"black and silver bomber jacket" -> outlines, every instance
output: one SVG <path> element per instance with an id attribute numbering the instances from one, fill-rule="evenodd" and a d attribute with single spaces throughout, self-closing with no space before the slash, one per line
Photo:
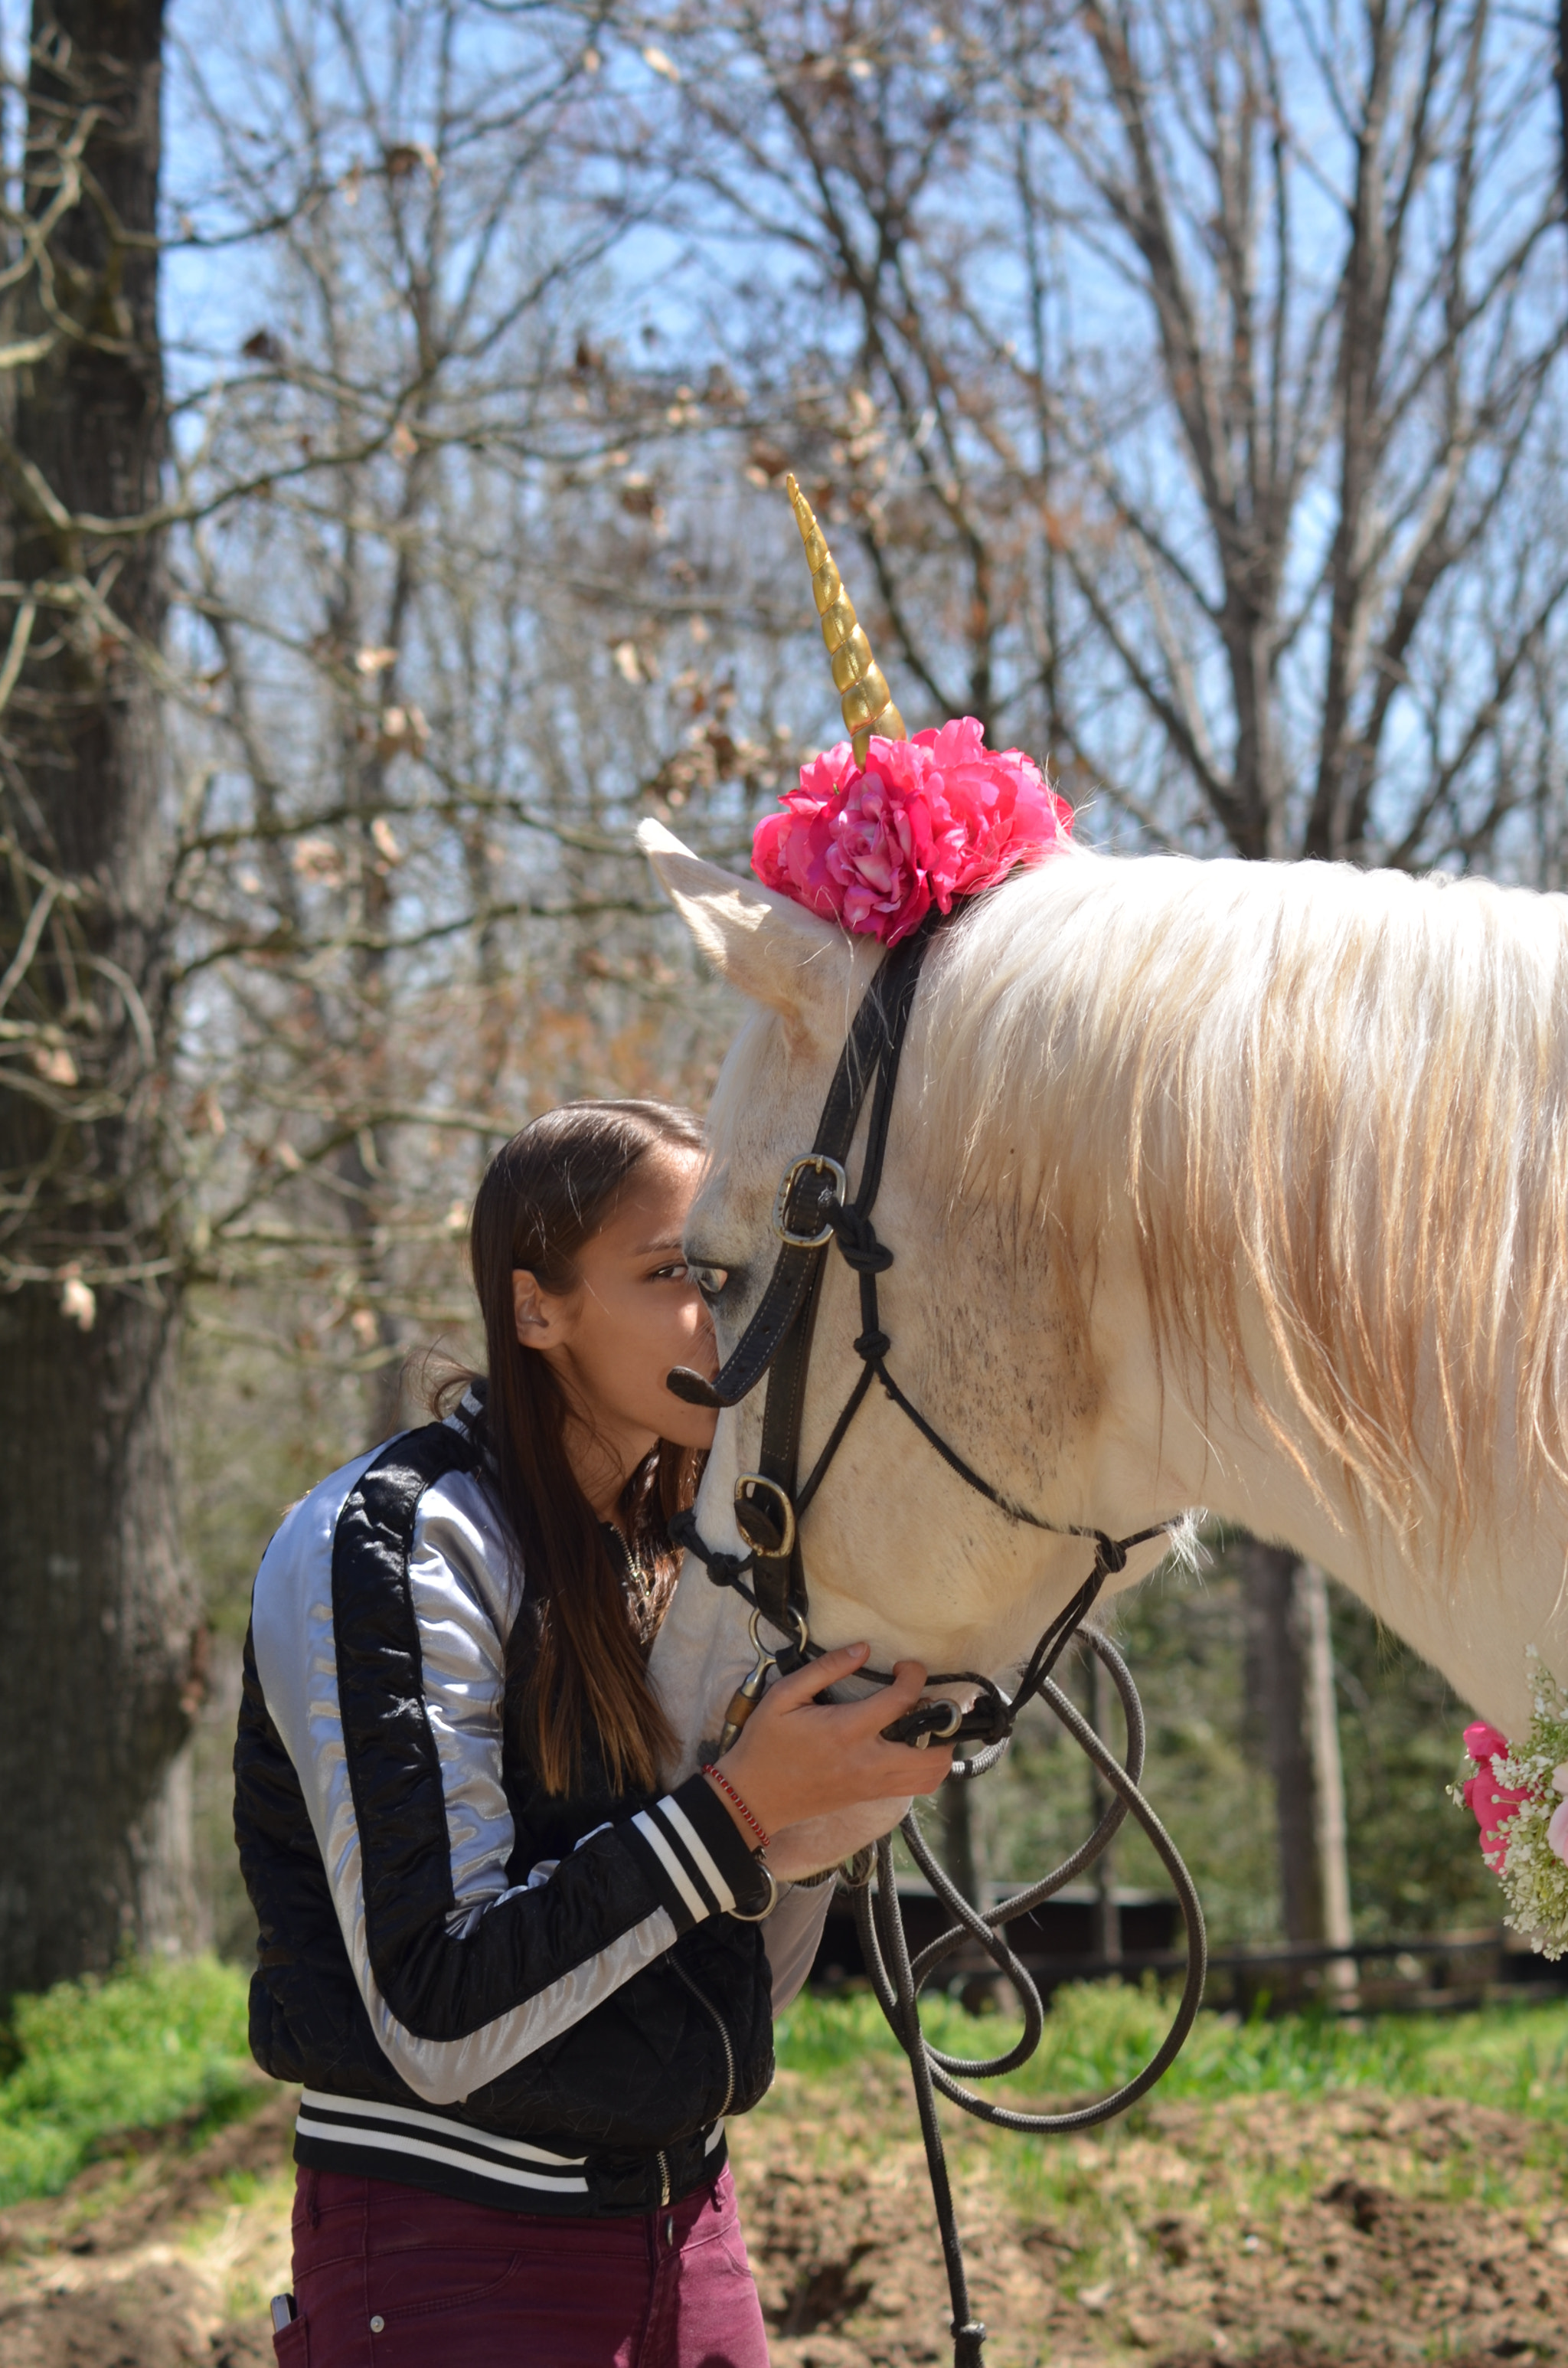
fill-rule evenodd
<path id="1" fill-rule="evenodd" d="M 805 1977 L 829 1888 L 789 1892 L 765 1928 L 730 1915 L 764 1890 L 751 1850 L 700 1775 L 662 1797 L 612 1797 L 591 1752 L 582 1790 L 568 1801 L 547 1796 L 504 1739 L 505 1644 L 523 1593 L 483 1477 L 472 1395 L 454 1417 L 403 1435 L 334 1474 L 288 1513 L 256 1579 L 235 1759 L 237 1844 L 260 1935 L 249 2010 L 252 2050 L 265 2071 L 303 2087 L 294 2152 L 301 2165 L 398 2180 L 513 2211 L 603 2214 L 645 2213 L 700 2187 L 723 2166 L 723 2117 L 754 2105 L 772 2078 L 771 2009 Z"/>

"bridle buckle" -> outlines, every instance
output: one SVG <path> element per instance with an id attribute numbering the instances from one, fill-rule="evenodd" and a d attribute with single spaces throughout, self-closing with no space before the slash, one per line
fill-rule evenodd
<path id="1" fill-rule="evenodd" d="M 793 1552 L 797 1528 L 795 1509 L 791 1497 L 782 1486 L 761 1474 L 742 1474 L 735 1482 L 733 1500 L 735 1522 L 748 1546 L 760 1557 L 773 1560 L 787 1557 Z M 757 1502 L 758 1495 L 773 1502 Z"/>
<path id="2" fill-rule="evenodd" d="M 824 1153 L 812 1151 L 793 1160 L 785 1170 L 776 1196 L 771 1223 L 775 1235 L 790 1248 L 812 1249 L 824 1247 L 834 1237 L 832 1222 L 824 1223 L 815 1234 L 803 1234 L 791 1228 L 790 1204 L 798 1178 L 809 1169 L 830 1179 L 833 1194 L 820 1194 L 819 1204 L 834 1197 L 842 1206 L 847 1203 L 849 1187 L 846 1169 L 839 1161 Z"/>

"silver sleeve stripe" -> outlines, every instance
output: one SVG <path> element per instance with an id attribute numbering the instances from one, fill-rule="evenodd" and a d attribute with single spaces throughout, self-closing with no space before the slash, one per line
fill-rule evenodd
<path id="1" fill-rule="evenodd" d="M 700 1922 L 713 1912 L 714 1901 L 699 1889 L 698 1884 L 684 1867 L 674 1845 L 662 1828 L 655 1811 L 645 1811 L 637 1813 L 631 1822 L 652 1850 L 695 1921 Z"/>
<path id="2" fill-rule="evenodd" d="M 676 1923 L 663 1906 L 595 1957 L 586 1960 L 525 2003 L 457 2041 L 430 2041 L 414 2035 L 392 2014 L 373 1977 L 364 1942 L 362 1904 L 358 1925 L 359 1946 L 350 1952 L 379 2043 L 410 2089 L 432 2104 L 460 2102 L 576 2023 L 631 1978 L 666 1953 L 677 1938 Z"/>
<path id="3" fill-rule="evenodd" d="M 721 1912 L 729 1912 L 735 1904 L 734 1896 L 699 1834 L 674 1794 L 665 1796 L 658 1804 L 658 1810 L 691 1858 L 710 1890 L 718 1900 Z"/>
<path id="4" fill-rule="evenodd" d="M 419 1630 L 421 1685 L 426 1718 L 439 1762 L 454 1907 L 450 1927 L 472 1930 L 474 1910 L 493 1905 L 505 1895 L 516 1836 L 502 1776 L 501 1737 L 506 1681 L 506 1641 L 516 1617 L 521 1593 L 504 1531 L 484 1490 L 473 1474 L 449 1473 L 426 1489 L 418 1503 L 407 1565 L 409 1593 Z"/>
<path id="5" fill-rule="evenodd" d="M 509 2138 L 435 2114 L 357 2098 L 346 2098 L 305 2089 L 301 2093 L 301 2111 L 338 2123 L 353 2123 L 369 2120 L 420 2133 L 433 2133 L 468 2142 L 489 2154 L 561 2169 L 581 2169 L 586 2156 L 564 2156 L 526 2141 Z"/>
<path id="6" fill-rule="evenodd" d="M 394 2069 L 421 2100 L 434 2105 L 459 2103 L 571 2027 L 671 1948 L 687 1918 L 701 1920 L 711 1911 L 669 1877 L 669 1899 L 601 1951 L 503 2015 L 454 2040 L 416 2037 L 392 2011 L 370 1968 L 365 1907 L 362 1854 L 344 1745 L 330 1577 L 334 1532 L 343 1504 L 374 1457 L 367 1454 L 322 1483 L 287 1516 L 265 1556 L 253 1600 L 253 1634 L 258 1674 L 267 1707 L 298 1777 L 333 1895 L 344 1942 L 379 2044 Z M 442 1760 L 446 1797 L 480 1832 L 466 1867 L 470 1906 L 483 1906 L 486 1888 L 505 1889 L 505 1876 L 483 1873 L 486 1839 L 493 1855 L 512 1832 L 503 1804 L 492 1817 L 476 1793 L 460 1804 L 449 1761 Z M 482 1600 L 473 1588 L 465 1594 L 471 1619 L 482 1614 Z M 480 1509 L 471 1496 L 460 1508 L 474 1522 Z M 449 1480 L 439 1493 L 453 1497 L 456 1485 Z"/>

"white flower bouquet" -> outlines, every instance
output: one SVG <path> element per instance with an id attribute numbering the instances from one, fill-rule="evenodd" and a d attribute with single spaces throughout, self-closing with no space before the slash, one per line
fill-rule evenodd
<path id="1" fill-rule="evenodd" d="M 1471 1774 L 1449 1789 L 1449 1796 L 1471 1811 L 1479 1822 L 1483 1854 L 1500 1880 L 1509 1907 L 1505 1921 L 1528 1938 L 1533 1949 L 1551 1961 L 1568 1953 L 1568 1696 L 1532 1647 L 1529 1655 L 1535 1710 L 1528 1736 L 1516 1746 L 1484 1720 L 1469 1725 L 1464 1737 Z"/>

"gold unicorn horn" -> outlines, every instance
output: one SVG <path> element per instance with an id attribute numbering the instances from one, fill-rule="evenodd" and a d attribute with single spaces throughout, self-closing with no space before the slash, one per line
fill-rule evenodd
<path id="1" fill-rule="evenodd" d="M 905 740 L 908 733 L 869 643 L 815 518 L 792 472 L 785 481 L 812 570 L 813 592 L 835 685 L 840 692 L 843 716 L 858 764 L 864 766 L 873 728 L 888 739 Z"/>

